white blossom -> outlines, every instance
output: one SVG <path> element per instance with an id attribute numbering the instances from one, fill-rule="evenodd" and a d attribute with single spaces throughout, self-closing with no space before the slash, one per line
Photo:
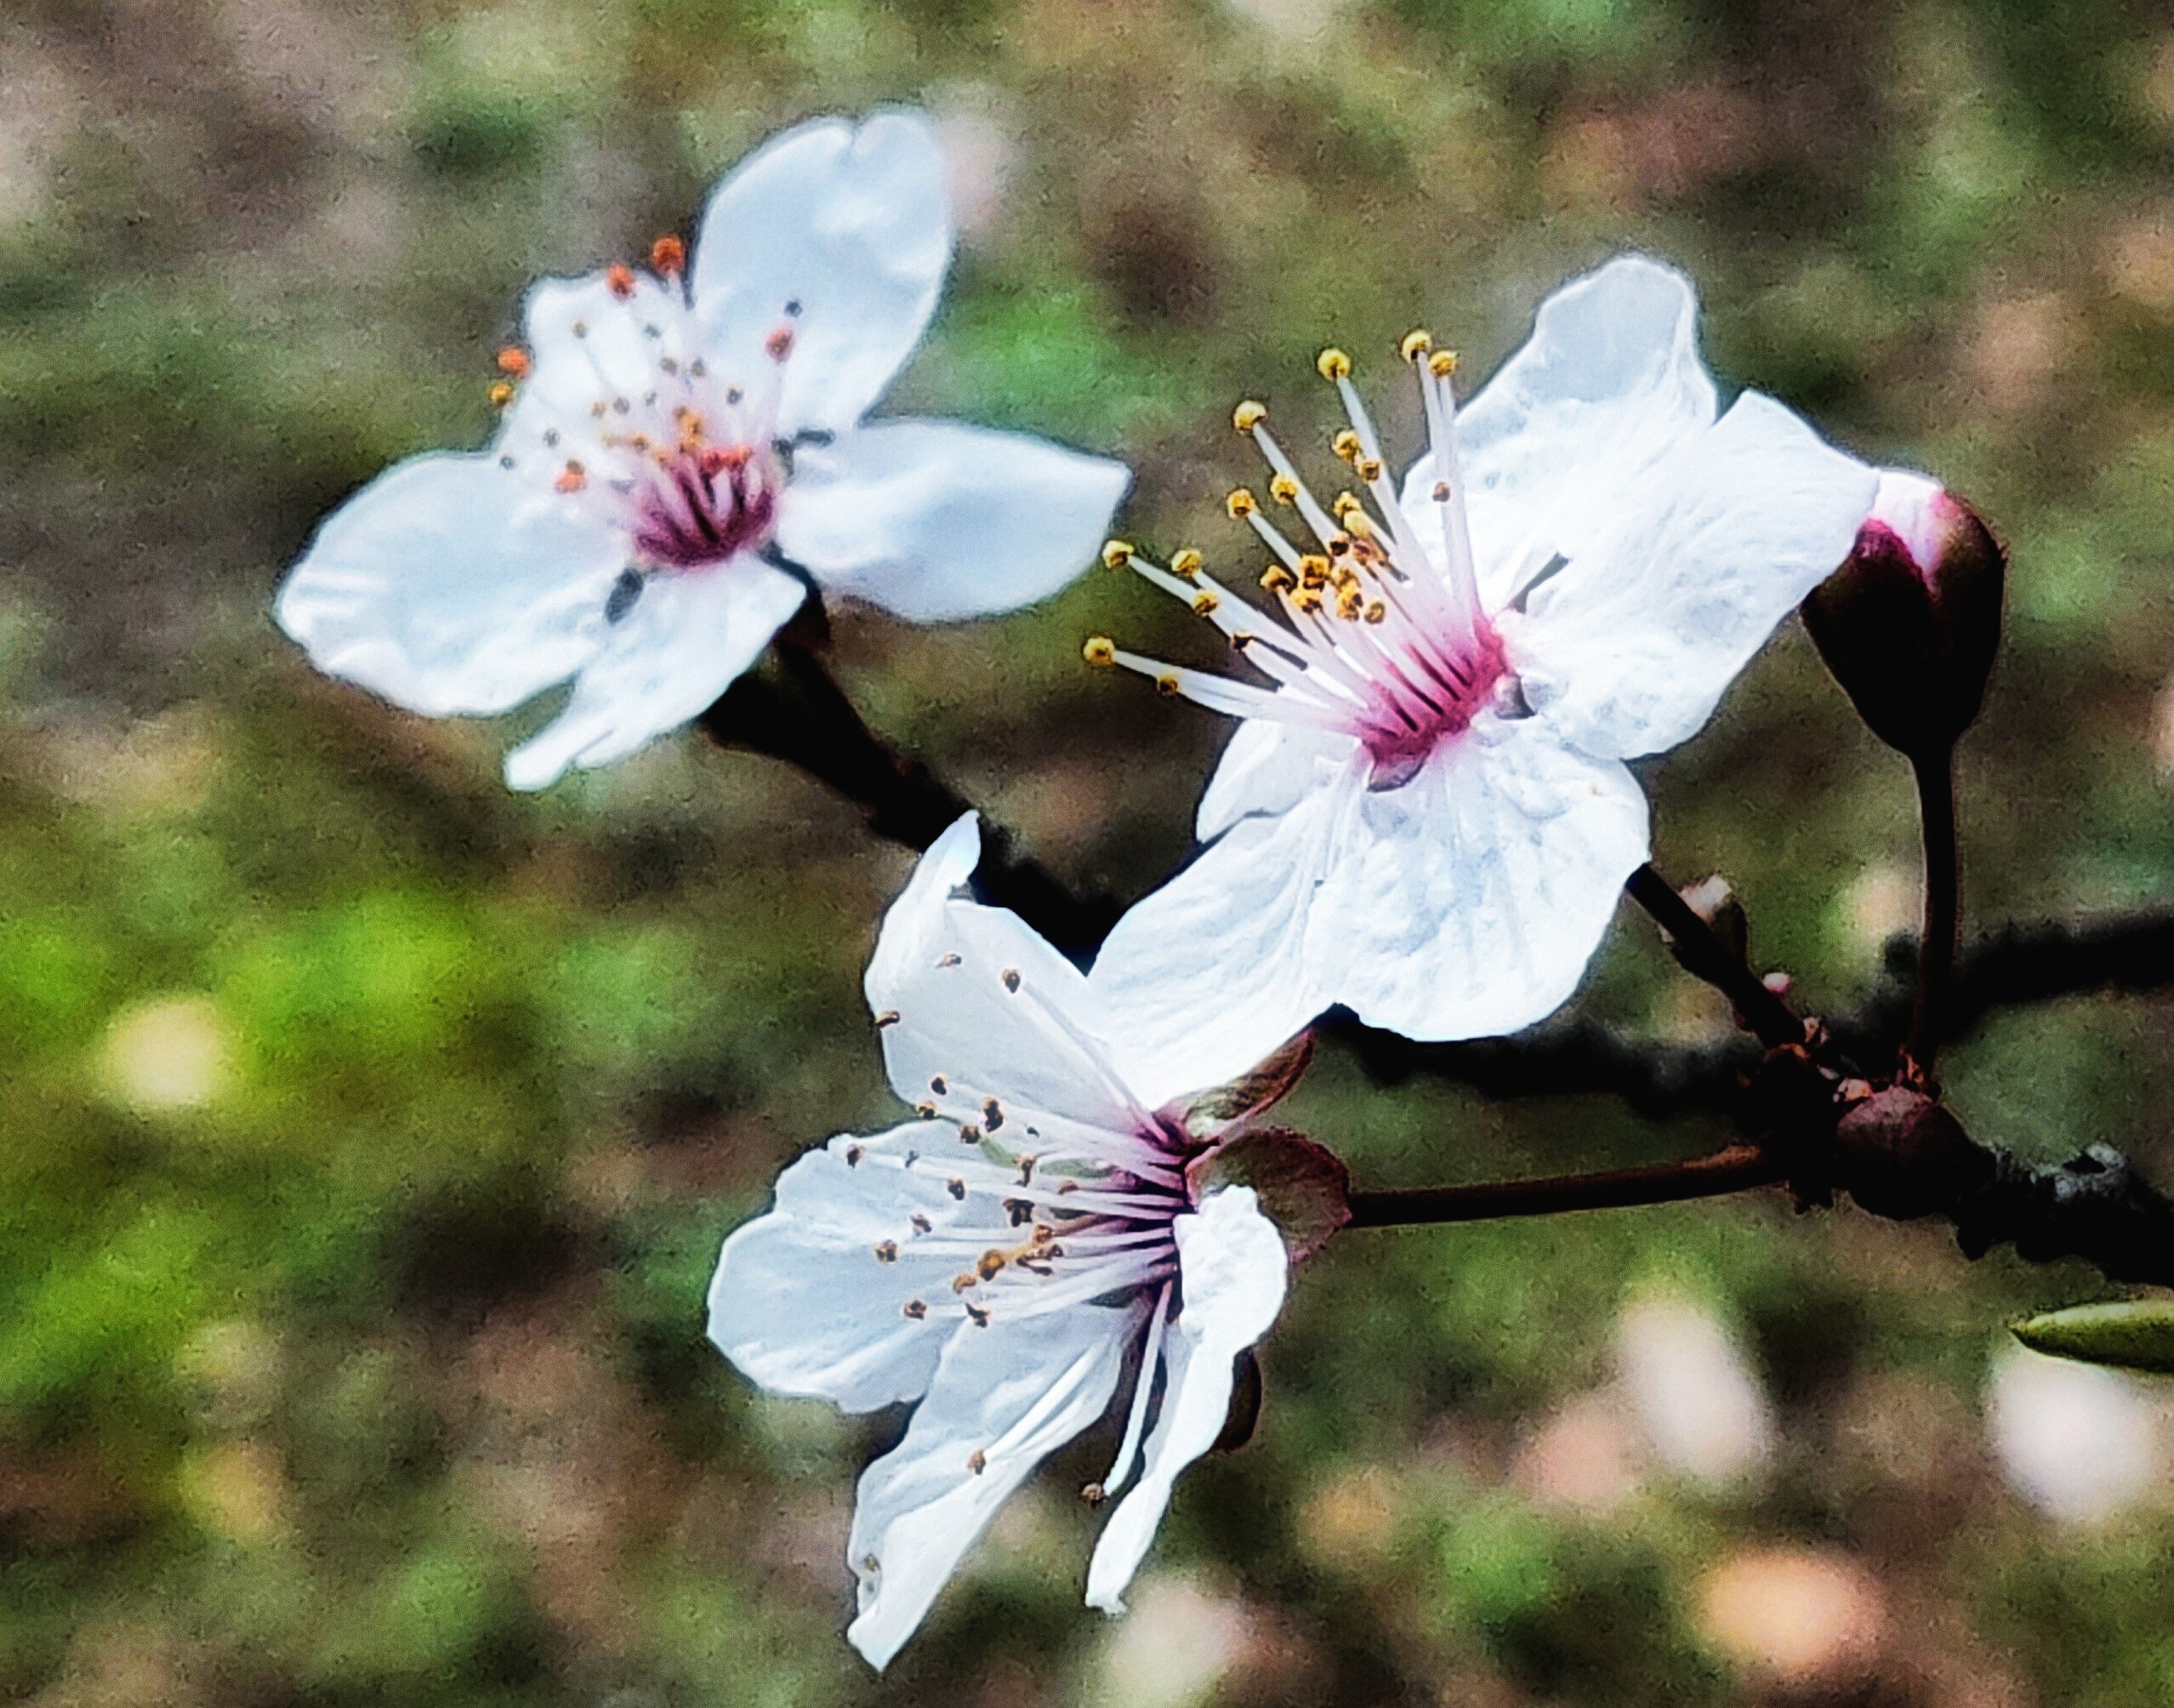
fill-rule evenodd
<path id="1" fill-rule="evenodd" d="M 1262 686 L 1160 663 L 1094 640 L 1087 654 L 1242 720 L 1198 811 L 1200 857 L 1119 923 L 1091 975 L 1102 997 L 1162 1047 L 1141 1068 L 1144 1089 L 1237 1071 L 1334 1003 L 1415 1039 L 1505 1034 L 1543 1017 L 1569 997 L 1612 916 L 1624 879 L 1648 857 L 1648 803 L 1625 760 L 1665 750 L 1693 735 L 1774 625 L 1843 560 L 1870 505 L 1876 477 L 1769 397 L 1746 391 L 1724 413 L 1697 350 L 1693 289 L 1674 270 L 1632 255 L 1566 285 L 1542 305 L 1529 342 L 1460 410 L 1452 390 L 1455 357 L 1415 333 L 1403 349 L 1416 375 L 1429 442 L 1397 489 L 1342 351 L 1320 357 L 1351 418 L 1335 448 L 1352 467 L 1352 487 L 1324 505 L 1308 488 L 1255 402 L 1235 415 L 1271 465 L 1270 499 L 1315 536 L 1301 546 L 1242 487 L 1228 505 L 1268 549 L 1272 616 L 1210 578 L 1192 551 L 1160 567 L 1116 541 L 1106 554 L 1192 603 L 1268 681 Z"/>
<path id="2" fill-rule="evenodd" d="M 860 1602 L 850 1638 L 879 1668 L 898 1650 L 995 1510 L 1046 1455 L 1096 1422 L 1135 1371 L 1116 1460 L 1090 1499 L 1121 1495 L 1095 1551 L 1086 1583 L 1090 1604 L 1117 1613 L 1182 1470 L 1215 1443 L 1231 1405 L 1235 1358 L 1264 1333 L 1279 1309 L 1286 1284 L 1286 1242 L 1244 1185 L 1197 1193 L 1187 1167 L 1210 1148 L 1173 1107 L 1154 1107 L 1135 1090 L 1128 1034 L 1080 973 L 1015 915 L 955 895 L 979 859 L 979 830 L 969 814 L 932 845 L 885 921 L 865 981 L 894 1090 L 916 1107 L 915 1119 L 874 1136 L 842 1136 L 798 1159 L 779 1178 L 774 1207 L 727 1240 L 709 1295 L 710 1337 L 745 1374 L 774 1392 L 822 1398 L 852 1413 L 919 1401 L 903 1439 L 862 1476 L 848 1550 Z"/>
<path id="3" fill-rule="evenodd" d="M 487 452 L 423 454 L 394 466 L 327 520 L 281 591 L 276 617 L 321 669 L 429 715 L 498 714 L 571 677 L 576 686 L 558 719 L 509 758 L 508 781 L 523 789 L 623 757 L 701 711 L 748 667 L 814 584 L 924 622 L 1004 611 L 1048 595 L 1087 561 L 1130 478 L 1122 466 L 1029 437 L 936 420 L 863 418 L 928 325 L 952 252 L 943 162 L 932 128 L 919 114 L 885 111 L 859 124 L 817 119 L 775 137 L 724 179 L 710 199 L 690 264 L 676 238 L 659 239 L 647 274 L 623 266 L 535 286 L 524 309 L 526 344 L 502 353 L 504 423 Z"/>

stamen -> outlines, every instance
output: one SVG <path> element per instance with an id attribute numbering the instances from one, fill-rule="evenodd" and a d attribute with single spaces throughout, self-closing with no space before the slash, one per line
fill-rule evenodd
<path id="1" fill-rule="evenodd" d="M 635 292 L 635 279 L 632 270 L 623 263 L 613 263 L 606 269 L 605 276 L 607 288 L 614 297 L 623 301 L 630 299 Z"/>
<path id="2" fill-rule="evenodd" d="M 1093 1500 L 1097 1502 L 1120 1489 L 1130 1477 L 1144 1432 L 1149 1398 L 1153 1387 L 1165 1329 L 1172 1287 L 1166 1284 L 1158 1295 L 1148 1325 L 1125 1430 L 1111 1469 L 1099 1484 L 1089 1485 L 1097 1491 Z"/>
<path id="3" fill-rule="evenodd" d="M 686 256 L 685 243 L 677 235 L 666 234 L 657 237 L 652 245 L 651 261 L 653 269 L 661 277 L 675 278 L 684 272 Z"/>

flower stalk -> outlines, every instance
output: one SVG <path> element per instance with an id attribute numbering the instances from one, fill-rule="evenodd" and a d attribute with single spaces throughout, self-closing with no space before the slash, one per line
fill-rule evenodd
<path id="1" fill-rule="evenodd" d="M 1960 905 L 1960 854 L 1952 746 L 1912 759 L 1919 799 L 1923 855 L 1923 919 L 1912 1018 L 1903 1051 L 1906 1073 L 1929 1078 L 1943 1038 L 1944 1011 L 1958 947 Z"/>

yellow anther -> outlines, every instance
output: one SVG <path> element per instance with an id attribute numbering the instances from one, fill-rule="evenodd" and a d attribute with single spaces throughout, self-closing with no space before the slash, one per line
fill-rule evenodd
<path id="1" fill-rule="evenodd" d="M 1363 510 L 1355 509 L 1341 518 L 1347 530 L 1356 541 L 1364 541 L 1374 537 L 1375 529 L 1370 518 Z"/>
<path id="2" fill-rule="evenodd" d="M 1363 596 L 1356 586 L 1342 589 L 1338 595 L 1337 607 L 1339 616 L 1346 620 L 1357 621 L 1361 615 L 1363 605 Z"/>
<path id="3" fill-rule="evenodd" d="M 1272 593 L 1287 591 L 1296 585 L 1295 578 L 1289 569 L 1281 564 L 1271 565 L 1261 576 L 1259 584 L 1264 589 Z"/>
<path id="4" fill-rule="evenodd" d="M 1365 621 L 1370 624 L 1380 624 L 1385 620 L 1386 612 L 1386 602 L 1376 599 L 1367 605 L 1363 614 Z"/>
<path id="5" fill-rule="evenodd" d="M 1087 664 L 1098 668 L 1111 668 L 1116 663 L 1116 654 L 1113 642 L 1107 637 L 1097 636 L 1088 639 L 1083 649 L 1083 656 Z"/>
<path id="6" fill-rule="evenodd" d="M 1289 475 L 1278 474 L 1271 481 L 1269 487 L 1272 497 L 1278 502 L 1288 506 L 1295 504 L 1299 491 L 1297 481 Z"/>
<path id="7" fill-rule="evenodd" d="M 1352 373 L 1352 361 L 1348 355 L 1340 349 L 1330 347 L 1322 350 L 1317 359 L 1317 369 L 1323 379 L 1334 382 L 1347 379 Z"/>
<path id="8" fill-rule="evenodd" d="M 1330 566 L 1329 559 L 1315 553 L 1300 557 L 1299 567 L 1300 582 L 1307 587 L 1320 587 L 1327 583 Z"/>
<path id="9" fill-rule="evenodd" d="M 1132 561 L 1135 549 L 1127 541 L 1113 538 L 1107 541 L 1101 550 L 1101 560 L 1106 566 L 1113 569 L 1121 569 L 1128 566 Z"/>
<path id="10" fill-rule="evenodd" d="M 1234 489 L 1227 495 L 1226 504 L 1227 514 L 1233 519 L 1242 519 L 1255 513 L 1257 509 L 1257 499 L 1249 489 L 1242 487 Z"/>
<path id="11" fill-rule="evenodd" d="M 1196 615 L 1204 618 L 1210 617 L 1215 610 L 1219 608 L 1220 601 L 1213 593 L 1202 592 L 1192 602 L 1192 609 Z"/>
<path id="12" fill-rule="evenodd" d="M 488 389 L 488 399 L 493 407 L 503 409 L 510 404 L 515 396 L 515 387 L 509 382 L 502 380 L 493 383 Z"/>
<path id="13" fill-rule="evenodd" d="M 1323 601 L 1319 593 L 1309 588 L 1301 588 L 1291 595 L 1293 607 L 1303 613 L 1312 614 L 1321 611 Z"/>
<path id="14" fill-rule="evenodd" d="M 1199 573 L 1204 565 L 1203 555 L 1195 549 L 1183 548 L 1172 555 L 1169 567 L 1170 573 L 1181 579 L 1191 581 Z"/>
<path id="15" fill-rule="evenodd" d="M 1266 417 L 1268 413 L 1266 406 L 1256 401 L 1247 400 L 1240 402 L 1235 408 L 1232 417 L 1234 428 L 1242 434 L 1251 434 Z"/>
<path id="16" fill-rule="evenodd" d="M 1399 344 L 1400 358 L 1408 362 L 1413 362 L 1431 353 L 1433 348 L 1431 334 L 1421 328 L 1409 333 Z"/>
<path id="17" fill-rule="evenodd" d="M 1181 692 L 1179 680 L 1174 675 L 1165 674 L 1156 677 L 1156 686 L 1158 692 L 1166 697 L 1177 696 Z"/>
<path id="18" fill-rule="evenodd" d="M 1361 510 L 1363 507 L 1360 500 L 1352 493 L 1347 490 L 1339 492 L 1330 507 L 1332 515 L 1340 521 L 1346 520 L 1352 514 Z"/>
<path id="19" fill-rule="evenodd" d="M 976 1266 L 980 1278 L 984 1281 L 993 1278 L 1006 1267 L 1010 1260 L 1006 1253 L 995 1249 L 990 1249 L 982 1254 Z"/>
<path id="20" fill-rule="evenodd" d="M 1349 555 L 1352 549 L 1352 541 L 1349 533 L 1339 532 L 1331 536 L 1326 543 L 1327 549 L 1331 557 L 1340 559 Z"/>
<path id="21" fill-rule="evenodd" d="M 1357 433 L 1353 429 L 1346 428 L 1338 432 L 1332 440 L 1332 449 L 1338 458 L 1347 462 L 1354 462 L 1361 453 L 1362 445 Z"/>
<path id="22" fill-rule="evenodd" d="M 1443 350 L 1434 352 L 1429 358 L 1428 366 L 1431 373 L 1437 378 L 1448 378 L 1456 371 L 1459 359 L 1456 351 Z"/>
<path id="23" fill-rule="evenodd" d="M 1362 480 L 1370 484 L 1380 479 L 1384 472 L 1383 463 L 1377 458 L 1361 458 L 1355 465 L 1355 470 Z"/>

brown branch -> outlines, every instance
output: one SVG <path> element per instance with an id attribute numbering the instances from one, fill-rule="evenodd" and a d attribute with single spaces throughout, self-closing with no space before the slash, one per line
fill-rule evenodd
<path id="1" fill-rule="evenodd" d="M 811 601 L 776 644 L 764 669 L 743 675 L 696 720 L 719 745 L 748 749 L 788 762 L 822 781 L 861 808 L 873 834 L 919 852 L 973 806 L 919 761 L 888 746 L 871 731 L 819 655 L 828 635 L 819 606 Z M 1060 948 L 1074 954 L 1092 948 L 1113 928 L 1122 909 L 1106 895 L 1076 893 L 1020 847 L 1011 832 L 982 816 L 982 854 L 975 880 L 986 901 L 1013 909 Z"/>
<path id="2" fill-rule="evenodd" d="M 1404 1190 L 1356 1191 L 1350 1193 L 1351 1229 L 1450 1223 L 1670 1203 L 1729 1193 L 1783 1181 L 1787 1171 L 1778 1160 L 1756 1145 L 1743 1144 L 1688 1161 L 1599 1172 L 1480 1184 Z"/>
<path id="3" fill-rule="evenodd" d="M 1889 994 L 1827 1028 L 1808 1028 L 1659 875 L 1647 866 L 1625 887 L 1668 932 L 1681 962 L 1723 990 L 1767 1049 L 1762 1058 L 1745 1050 L 1668 1051 L 1630 1043 L 1590 1022 L 1559 1022 L 1520 1038 L 1431 1047 L 1346 1028 L 1360 1056 L 1395 1075 L 1438 1071 L 1496 1093 L 1614 1090 L 1642 1107 L 1699 1106 L 1726 1109 L 1752 1142 L 1691 1163 L 1533 1181 L 1355 1195 L 1358 1226 L 1456 1220 L 1678 1200 L 1785 1180 L 1801 1203 L 1821 1203 L 1844 1191 L 1870 1212 L 1898 1220 L 1933 1214 L 1950 1220 L 1968 1256 L 2009 1242 L 2028 1260 L 2081 1256 L 2114 1278 L 2174 1285 L 2174 1207 L 2116 1153 L 2099 1147 L 2060 1167 L 2036 1167 L 1972 1140 L 1944 1107 L 1905 1086 L 1862 1097 L 1847 1060 L 1886 1061 L 1906 1022 Z M 699 720 L 716 741 L 767 753 L 806 770 L 861 806 L 876 834 L 924 849 L 970 805 L 916 760 L 895 752 L 871 732 L 817 654 L 822 640 L 819 606 L 781 640 L 766 671 L 743 678 Z M 1995 1008 L 2091 989 L 2149 990 L 2174 984 L 2174 914 L 2148 914 L 2083 925 L 2012 929 L 1962 955 L 1923 1036 L 1953 1039 Z M 1105 898 L 1077 897 L 996 826 L 985 824 L 981 888 L 1063 947 L 1082 951 L 1105 936 L 1119 911 Z"/>

